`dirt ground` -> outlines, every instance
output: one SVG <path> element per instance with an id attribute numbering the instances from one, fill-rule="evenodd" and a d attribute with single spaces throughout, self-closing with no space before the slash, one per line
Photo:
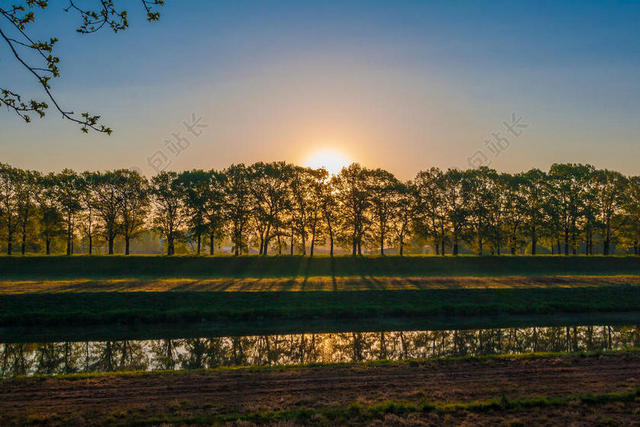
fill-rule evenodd
<path id="1" fill-rule="evenodd" d="M 96 424 L 127 423 L 134 419 L 142 420 L 157 417 L 180 417 L 187 419 L 194 417 L 301 408 L 321 409 L 331 407 L 344 407 L 354 403 L 371 404 L 390 400 L 408 402 L 472 402 L 507 396 L 512 399 L 542 396 L 559 397 L 585 393 L 598 394 L 623 391 L 640 387 L 640 353 L 621 353 L 601 356 L 466 360 L 449 360 L 381 365 L 347 365 L 257 370 L 246 369 L 164 374 L 112 375 L 84 378 L 25 378 L 0 381 L 0 425 L 40 422 L 48 424 Z M 592 405 L 574 404 L 562 407 L 476 412 L 463 410 L 447 413 L 408 414 L 404 416 L 388 415 L 372 424 L 492 424 L 506 422 L 513 424 L 555 424 L 584 425 L 609 423 L 628 424 L 640 422 L 640 401 L 612 402 Z"/>

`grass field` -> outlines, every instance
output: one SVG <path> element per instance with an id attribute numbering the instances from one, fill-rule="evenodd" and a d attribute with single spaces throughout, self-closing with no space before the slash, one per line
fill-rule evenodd
<path id="1" fill-rule="evenodd" d="M 640 286 L 604 286 L 598 287 L 511 289 L 444 289 L 411 291 L 275 292 L 146 292 L 60 293 L 35 293 L 0 296 L 0 326 L 53 325 L 74 325 L 145 322 L 169 323 L 175 322 L 291 320 L 312 319 L 358 319 L 388 317 L 402 317 L 508 315 L 599 312 L 634 312 L 640 309 Z"/>
<path id="2" fill-rule="evenodd" d="M 537 315 L 543 314 L 640 312 L 640 257 L 388 257 L 318 257 L 313 259 L 300 257 L 202 257 L 118 256 L 31 257 L 0 257 L 0 326 L 20 326 L 157 323 L 218 321 L 222 322 L 321 319 L 362 319 Z"/>
<path id="3" fill-rule="evenodd" d="M 494 276 L 594 275 L 640 275 L 640 257 L 565 256 L 510 256 L 488 257 L 463 256 L 457 257 L 418 256 L 406 257 L 389 256 L 385 257 L 316 257 L 312 258 L 296 256 L 268 257 L 250 256 L 246 257 L 144 256 L 42 256 L 10 257 L 2 256 L 0 260 L 0 280 L 34 279 L 125 278 L 139 277 L 148 278 L 255 278 L 312 277 L 316 276 L 333 277 L 369 277 Z"/>
<path id="4" fill-rule="evenodd" d="M 83 279 L 25 280 L 8 280 L 0 281 L 0 294 L 114 292 L 260 292 L 353 291 L 464 289 L 497 289 L 601 287 L 603 286 L 640 285 L 640 276 L 627 275 L 607 276 L 562 275 L 562 276 L 474 276 L 392 277 L 377 276 L 355 277 L 334 277 L 316 276 L 310 277 L 224 278 L 123 278 Z"/>

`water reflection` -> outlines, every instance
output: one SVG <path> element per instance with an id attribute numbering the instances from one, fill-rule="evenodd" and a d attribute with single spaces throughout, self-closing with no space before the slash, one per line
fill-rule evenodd
<path id="1" fill-rule="evenodd" d="M 636 326 L 629 327 L 611 326 L 567 326 L 495 329 L 332 333 L 328 334 L 302 334 L 178 339 L 32 343 L 0 343 L 0 376 L 5 377 L 23 375 L 134 370 L 159 370 L 212 368 L 217 366 L 281 365 L 310 363 L 353 362 L 386 359 L 395 360 L 416 358 L 537 352 L 589 351 L 640 347 L 640 328 Z"/>

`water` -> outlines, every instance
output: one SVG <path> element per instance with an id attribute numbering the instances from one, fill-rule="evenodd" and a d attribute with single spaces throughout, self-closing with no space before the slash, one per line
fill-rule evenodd
<path id="1" fill-rule="evenodd" d="M 274 335 L 212 337 L 177 339 L 26 343 L 0 343 L 0 376 L 5 378 L 22 375 L 123 371 L 130 370 L 162 370 L 211 368 L 223 366 L 255 366 L 372 361 L 377 360 L 395 360 L 452 356 L 471 356 L 497 354 L 515 354 L 533 352 L 548 352 L 616 350 L 640 347 L 640 326 L 610 326 L 606 325 L 487 329 L 369 332 L 317 333 Z"/>

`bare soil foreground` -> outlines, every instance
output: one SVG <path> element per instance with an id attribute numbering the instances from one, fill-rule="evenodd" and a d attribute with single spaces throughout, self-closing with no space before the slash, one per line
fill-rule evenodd
<path id="1" fill-rule="evenodd" d="M 506 423 L 525 425 L 538 424 L 596 425 L 601 424 L 638 424 L 640 420 L 640 353 L 628 352 L 597 355 L 557 355 L 322 366 L 311 367 L 251 369 L 227 369 L 203 372 L 141 373 L 11 379 L 0 382 L 0 425 L 39 423 L 63 425 L 84 424 L 241 423 L 294 424 L 415 424 L 476 425 Z"/>

